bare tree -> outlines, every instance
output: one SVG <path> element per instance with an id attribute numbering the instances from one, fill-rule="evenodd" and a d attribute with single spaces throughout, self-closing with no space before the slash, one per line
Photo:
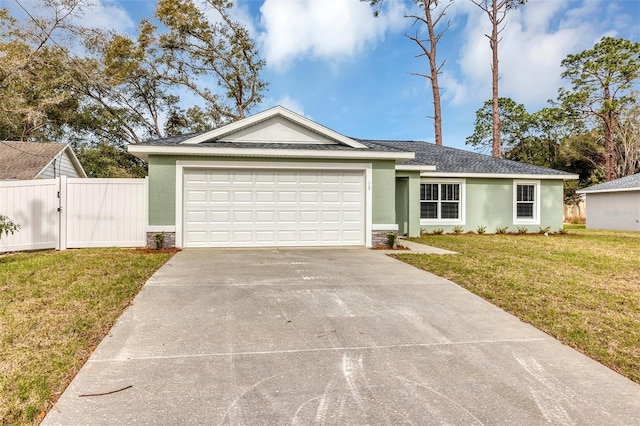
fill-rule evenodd
<path id="1" fill-rule="evenodd" d="M 499 79 L 499 62 L 498 47 L 501 40 L 501 34 L 506 25 L 505 21 L 508 11 L 517 7 L 518 5 L 525 4 L 527 0 L 470 0 L 486 13 L 492 25 L 492 30 L 491 35 L 485 34 L 489 41 L 492 52 L 492 63 L 491 67 L 492 73 L 492 113 L 493 119 L 492 132 L 493 136 L 492 153 L 493 157 L 502 157 L 500 135 L 499 94 L 499 89 L 498 85 Z"/>
<path id="2" fill-rule="evenodd" d="M 616 173 L 617 177 L 622 177 L 631 175 L 640 172 L 640 106 L 636 105 L 625 109 L 619 115 L 615 125 L 615 132 L 618 137 L 615 145 L 616 157 Z"/>
<path id="3" fill-rule="evenodd" d="M 445 7 L 439 8 L 442 0 L 412 0 L 423 11 L 423 15 L 411 14 L 404 17 L 413 19 L 413 27 L 417 24 L 422 24 L 426 27 L 427 33 L 427 38 L 422 38 L 420 34 L 420 29 L 416 29 L 414 34 L 405 34 L 405 36 L 416 43 L 422 52 L 415 57 L 426 57 L 429 62 L 430 73 L 412 73 L 412 75 L 427 78 L 431 84 L 434 108 L 434 123 L 435 143 L 442 146 L 442 127 L 441 104 L 440 90 L 438 82 L 438 74 L 440 74 L 444 61 L 438 65 L 437 56 L 437 45 L 443 34 L 449 27 L 449 21 L 441 31 L 437 32 L 436 27 L 438 27 L 445 15 L 447 10 L 453 2 L 453 0 L 449 0 Z M 384 0 L 368 0 L 371 6 L 377 8 L 374 12 L 374 16 L 378 16 L 380 10 L 379 7 Z"/>

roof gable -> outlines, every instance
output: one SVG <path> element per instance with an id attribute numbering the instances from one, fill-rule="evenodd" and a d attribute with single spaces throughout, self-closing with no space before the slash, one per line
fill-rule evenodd
<path id="1" fill-rule="evenodd" d="M 226 142 L 237 143 L 259 143 L 321 145 L 341 145 L 349 147 L 366 149 L 367 147 L 359 142 L 338 133 L 280 106 L 270 109 L 219 128 L 198 134 L 178 143 L 188 145 L 204 143 Z"/>
<path id="2" fill-rule="evenodd" d="M 36 142 L 0 141 L 0 180 L 28 180 L 37 179 L 40 175 L 54 160 L 62 155 L 67 155 L 81 177 L 86 177 L 85 172 L 68 144 L 63 143 L 49 142 L 44 143 Z"/>

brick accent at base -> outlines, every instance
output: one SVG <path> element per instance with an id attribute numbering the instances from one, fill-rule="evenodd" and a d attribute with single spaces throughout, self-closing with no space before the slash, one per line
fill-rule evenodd
<path id="1" fill-rule="evenodd" d="M 387 238 L 387 234 L 395 231 L 389 230 L 375 230 L 373 231 L 372 232 L 372 247 L 387 247 L 388 240 Z"/>
<path id="2" fill-rule="evenodd" d="M 159 234 L 163 234 L 163 248 L 175 248 L 175 241 L 176 237 L 175 232 L 147 232 L 146 237 L 147 247 L 152 248 L 157 248 L 155 240 L 153 235 Z"/>

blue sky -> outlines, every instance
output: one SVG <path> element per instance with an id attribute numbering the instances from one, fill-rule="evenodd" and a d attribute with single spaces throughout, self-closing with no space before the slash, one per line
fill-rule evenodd
<path id="1" fill-rule="evenodd" d="M 418 47 L 403 35 L 418 30 L 404 14 L 415 12 L 412 1 L 386 0 L 379 18 L 374 18 L 368 3 L 355 0 L 235 0 L 235 17 L 249 27 L 267 63 L 263 78 L 270 83 L 264 102 L 256 111 L 280 104 L 345 135 L 363 138 L 433 140 L 432 99 L 428 80 L 411 75 L 412 72 L 428 73 L 428 65 L 425 58 L 416 58 Z M 589 48 L 603 36 L 623 37 L 635 41 L 640 40 L 640 0 L 530 0 L 526 5 L 510 13 L 500 46 L 500 95 L 524 104 L 531 113 L 544 107 L 562 85 L 560 61 L 570 53 L 577 53 Z M 450 26 L 439 44 L 438 61 L 446 61 L 440 77 L 442 96 L 444 145 L 466 149 L 464 139 L 472 133 L 476 110 L 491 96 L 490 51 L 486 34 L 491 30 L 486 15 L 468 0 L 456 0 L 447 12 Z M 140 18 L 153 16 L 155 0 L 94 0 L 94 6 L 87 10 L 83 20 L 86 24 L 132 32 Z M 24 5 L 35 4 L 36 0 L 20 0 Z M 0 5 L 11 4 L 14 0 L 0 0 Z M 196 99 L 185 97 L 185 106 Z"/>

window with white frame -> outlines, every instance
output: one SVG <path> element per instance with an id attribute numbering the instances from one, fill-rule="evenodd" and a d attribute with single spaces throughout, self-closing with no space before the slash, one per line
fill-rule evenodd
<path id="1" fill-rule="evenodd" d="M 421 223 L 426 224 L 430 223 L 451 224 L 462 224 L 464 221 L 464 181 L 435 181 L 422 180 L 420 187 L 420 209 Z"/>
<path id="2" fill-rule="evenodd" d="M 539 193 L 540 191 L 540 185 L 539 181 L 514 181 L 514 224 L 539 224 L 540 199 Z"/>

